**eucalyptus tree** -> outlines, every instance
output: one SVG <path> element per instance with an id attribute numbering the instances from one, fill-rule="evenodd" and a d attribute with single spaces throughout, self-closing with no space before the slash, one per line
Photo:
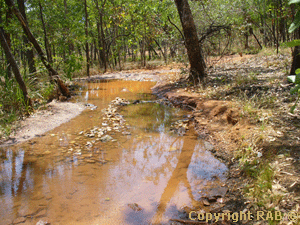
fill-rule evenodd
<path id="1" fill-rule="evenodd" d="M 86 45 L 86 67 L 87 75 L 89 78 L 90 74 L 90 63 L 89 46 L 88 40 L 89 38 L 89 21 L 87 5 L 87 0 L 84 0 L 84 4 L 85 18 L 85 28 L 86 42 L 85 47 Z"/>
<path id="2" fill-rule="evenodd" d="M 185 43 L 190 64 L 190 74 L 189 79 L 193 81 L 203 81 L 206 75 L 205 70 L 205 65 L 204 60 L 202 55 L 196 28 L 191 10 L 189 5 L 188 0 L 175 0 L 175 3 L 177 7 L 181 22 L 185 39 Z"/>
<path id="3" fill-rule="evenodd" d="M 34 53 L 32 47 L 29 42 L 29 41 L 25 35 L 22 36 L 25 47 L 25 53 L 27 60 L 30 74 L 31 73 L 35 73 L 36 71 L 35 63 L 34 58 Z M 18 5 L 18 8 L 28 26 L 28 23 L 26 13 L 26 9 L 25 5 L 24 0 L 19 0 L 17 1 Z"/>
<path id="4" fill-rule="evenodd" d="M 104 68 L 104 72 L 106 72 L 108 65 L 108 60 L 106 50 L 107 52 L 105 36 L 104 31 L 104 27 L 105 25 L 103 20 L 104 16 L 104 9 L 106 2 L 106 0 L 101 0 L 99 5 L 99 0 L 93 0 L 94 4 L 95 4 L 96 14 L 97 34 L 98 42 L 99 56 L 99 60 L 100 64 L 102 64 Z"/>

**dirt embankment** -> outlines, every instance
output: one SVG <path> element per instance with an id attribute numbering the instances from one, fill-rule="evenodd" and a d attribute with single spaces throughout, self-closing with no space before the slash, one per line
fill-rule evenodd
<path id="1" fill-rule="evenodd" d="M 229 101 L 211 100 L 205 99 L 195 93 L 187 93 L 184 88 L 176 88 L 175 86 L 162 84 L 158 84 L 153 89 L 154 94 L 155 94 L 162 98 L 166 98 L 176 106 L 184 108 L 188 110 L 192 110 L 192 114 L 196 130 L 201 138 L 208 141 L 213 144 L 213 148 L 209 150 L 229 167 L 228 178 L 226 185 L 228 189 L 224 203 L 225 207 L 216 212 L 221 212 L 225 210 L 229 210 L 232 212 L 243 211 L 247 206 L 243 203 L 246 201 L 239 189 L 242 185 L 241 174 L 240 168 L 238 166 L 238 162 L 234 160 L 234 151 L 239 147 L 240 143 L 239 138 L 243 135 L 247 135 L 252 128 L 253 128 L 246 119 L 241 119 L 239 115 L 239 108 L 233 103 Z"/>
<path id="2" fill-rule="evenodd" d="M 153 89 L 154 94 L 166 98 L 176 106 L 185 108 L 192 111 L 196 129 L 201 137 L 210 139 L 215 145 L 215 154 L 227 163 L 232 164 L 231 160 L 233 152 L 229 150 L 236 149 L 238 143 L 236 139 L 240 137 L 240 133 L 244 130 L 250 130 L 251 126 L 246 119 L 240 119 L 239 114 L 239 108 L 230 101 L 212 100 L 204 99 L 196 93 L 187 93 L 184 88 L 176 88 L 169 85 L 158 84 Z M 226 153 L 223 151 L 217 151 L 217 149 L 224 149 L 226 144 Z M 226 135 L 226 138 L 223 136 Z"/>
<path id="3" fill-rule="evenodd" d="M 289 94 L 291 86 L 286 79 L 286 68 L 290 63 L 288 55 L 256 56 L 220 65 L 210 74 L 205 88 L 192 86 L 179 80 L 175 81 L 171 84 L 166 82 L 158 84 L 153 88 L 153 92 L 160 97 L 166 98 L 174 104 L 192 111 L 195 127 L 201 137 L 211 142 L 214 146 L 211 150 L 217 158 L 221 159 L 229 168 L 227 184 L 228 191 L 224 199 L 224 207 L 215 212 L 223 212 L 227 209 L 231 212 L 249 212 L 255 213 L 262 210 L 266 212 L 274 210 L 284 213 L 299 213 L 300 197 L 300 191 L 299 173 L 300 169 L 299 138 L 299 111 L 292 115 L 288 112 L 296 99 Z M 243 221 L 243 224 L 268 224 L 268 221 Z M 289 224 L 289 218 L 285 217 L 278 224 Z"/>

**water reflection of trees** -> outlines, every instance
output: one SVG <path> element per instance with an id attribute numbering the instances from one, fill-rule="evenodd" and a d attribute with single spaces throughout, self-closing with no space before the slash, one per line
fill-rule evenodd
<path id="1" fill-rule="evenodd" d="M 187 142 L 188 138 L 182 138 L 183 144 L 180 153 L 177 157 L 178 161 L 166 186 L 162 194 L 157 207 L 156 212 L 152 220 L 153 223 L 160 223 L 165 212 L 168 204 L 175 195 L 176 191 L 179 189 L 179 185 L 182 183 L 186 189 L 189 197 L 193 205 L 196 205 L 196 201 L 193 196 L 191 187 L 187 176 L 187 172 L 192 159 L 193 154 L 195 150 L 196 141 Z"/>
<path id="2" fill-rule="evenodd" d="M 5 155 L 5 160 L 0 162 L 0 196 L 2 208 L 6 213 L 1 215 L 4 216 L 11 212 L 16 217 L 18 213 L 18 207 L 14 207 L 20 205 L 19 202 L 20 201 L 25 190 L 31 188 L 32 185 L 36 184 L 37 180 L 29 176 L 28 171 L 30 170 L 31 162 L 26 159 L 27 155 L 23 149 L 20 149 L 17 151 L 9 149 L 2 150 Z M 7 219 L 6 217 L 2 219 Z"/>
<path id="3" fill-rule="evenodd" d="M 149 181 L 158 186 L 160 182 L 167 181 L 166 186 L 164 188 L 158 203 L 155 214 L 152 218 L 151 224 L 160 223 L 171 199 L 175 196 L 181 185 L 185 186 L 190 202 L 194 205 L 198 204 L 192 192 L 191 182 L 188 178 L 189 165 L 191 164 L 194 153 L 199 151 L 200 145 L 197 145 L 198 141 L 189 136 L 179 137 L 172 137 L 165 133 L 161 133 L 155 136 L 153 133 L 153 137 L 145 140 L 134 140 L 132 146 L 132 150 L 134 153 L 134 158 L 135 162 L 133 166 L 130 164 L 131 156 L 124 153 L 123 157 L 125 157 L 127 162 L 126 165 L 131 165 L 127 169 L 123 168 L 123 169 L 131 171 L 139 171 L 139 174 L 143 176 L 142 179 L 145 178 Z M 140 211 L 144 218 L 148 217 L 149 220 L 151 217 L 148 212 Z M 130 218 L 126 215 L 126 220 L 132 222 L 132 218 Z"/>
<path id="4" fill-rule="evenodd" d="M 171 111 L 159 105 L 158 104 L 153 112 L 148 108 L 144 111 L 145 117 L 133 117 L 130 123 L 137 126 L 137 130 L 142 132 L 129 138 L 125 144 L 120 158 L 121 162 L 112 164 L 109 170 L 103 170 L 99 179 L 103 183 L 107 183 L 105 188 L 112 189 L 111 192 L 122 197 L 122 193 L 116 193 L 117 190 L 123 190 L 125 194 L 133 196 L 136 192 L 136 185 L 141 184 L 145 180 L 150 182 L 151 187 L 160 186 L 161 194 L 160 199 L 157 204 L 156 213 L 152 221 L 161 221 L 162 217 L 166 211 L 168 204 L 175 195 L 181 184 L 185 187 L 191 202 L 196 204 L 197 197 L 193 191 L 195 185 L 194 181 L 198 179 L 209 178 L 213 175 L 218 174 L 222 169 L 221 167 L 218 172 L 218 164 L 211 161 L 212 157 L 204 155 L 202 151 L 198 151 L 202 147 L 200 143 L 192 137 L 187 136 L 181 137 L 171 136 L 166 132 L 167 128 L 174 118 Z M 47 161 L 43 154 L 39 159 L 37 155 L 31 156 L 33 152 L 33 145 L 30 148 L 17 151 L 6 151 L 5 160 L 0 162 L 0 204 L 6 206 L 0 210 L 3 218 L 4 216 L 1 210 L 10 211 L 16 216 L 18 213 L 19 208 L 14 206 L 22 204 L 33 206 L 35 202 L 28 198 L 29 192 L 41 192 L 41 197 L 46 195 L 46 189 L 52 193 L 62 193 L 67 192 L 68 182 L 73 184 L 74 171 L 75 163 L 70 163 L 62 166 L 58 163 L 53 163 L 53 157 L 49 156 Z M 93 192 L 93 186 L 85 184 L 81 182 L 81 188 L 87 190 L 86 192 L 102 195 L 105 190 L 98 190 Z M 145 125 L 150 124 L 151 126 L 145 134 Z M 52 182 L 59 182 L 60 190 L 56 190 L 57 186 Z M 151 217 L 152 213 L 147 212 L 148 218 Z M 144 197 L 143 193 L 139 193 L 142 199 Z M 117 185 L 123 188 L 113 188 Z M 199 164 L 200 158 L 203 162 Z M 82 181 L 82 175 L 79 180 Z M 42 146 L 46 146 L 44 142 Z M 53 148 L 52 144 L 49 148 Z M 130 191 L 134 193 L 130 195 Z"/>
<path id="5" fill-rule="evenodd" d="M 53 161 L 46 159 L 45 155 L 40 155 L 36 154 L 34 148 L 25 144 L 21 147 L 4 148 L 2 152 L 2 157 L 6 159 L 0 161 L 0 202 L 1 206 L 0 213 L 0 219 L 10 222 L 18 217 L 22 217 L 26 218 L 29 214 L 33 218 L 35 214 L 39 212 L 47 206 L 47 194 L 52 185 L 48 185 L 49 178 L 53 177 Z"/>
<path id="6" fill-rule="evenodd" d="M 176 115 L 174 115 L 174 109 L 172 109 L 160 104 L 150 103 L 141 103 L 143 104 L 131 105 L 126 107 L 122 109 L 122 112 L 130 124 L 134 124 L 135 125 L 137 129 L 141 129 L 145 132 L 165 132 L 167 127 L 169 127 L 173 120 Z"/>
<path id="7" fill-rule="evenodd" d="M 211 180 L 215 176 L 222 176 L 227 167 L 216 159 L 208 152 L 204 150 L 201 142 L 197 140 L 195 136 L 189 136 L 177 137 L 171 136 L 165 133 L 151 133 L 152 137 L 142 139 L 132 139 L 131 148 L 122 155 L 124 166 L 119 171 L 120 178 L 124 176 L 120 175 L 127 170 L 129 178 L 133 180 L 135 175 L 140 179 L 144 179 L 151 182 L 158 187 L 162 183 L 167 180 L 167 183 L 162 193 L 155 212 L 152 223 L 160 223 L 168 207 L 171 200 L 183 186 L 186 190 L 189 200 L 185 203 L 190 203 L 195 207 L 199 205 L 198 199 L 202 196 L 197 192 L 208 185 L 207 180 Z M 128 155 L 128 151 L 133 152 Z"/>

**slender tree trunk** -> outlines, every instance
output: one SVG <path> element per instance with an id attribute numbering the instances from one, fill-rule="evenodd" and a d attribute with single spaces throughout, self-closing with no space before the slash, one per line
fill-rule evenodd
<path id="1" fill-rule="evenodd" d="M 153 47 L 151 44 L 150 46 L 149 46 L 151 50 L 157 58 L 158 56 L 159 58 L 159 55 Z"/>
<path id="2" fill-rule="evenodd" d="M 249 37 L 248 30 L 246 30 L 244 34 L 245 40 L 245 44 L 244 48 L 247 49 L 249 49 Z"/>
<path id="3" fill-rule="evenodd" d="M 8 7 L 10 7 L 13 12 L 21 24 L 22 28 L 28 39 L 33 45 L 35 48 L 40 57 L 42 62 L 47 69 L 50 73 L 49 74 L 52 79 L 53 77 L 56 83 L 57 83 L 60 90 L 63 96 L 70 97 L 70 93 L 68 89 L 61 80 L 58 75 L 57 71 L 53 69 L 51 65 L 47 60 L 40 46 L 37 41 L 34 37 L 21 14 L 14 4 L 11 0 L 5 0 L 6 3 Z"/>
<path id="4" fill-rule="evenodd" d="M 146 65 L 146 37 L 147 33 L 146 30 L 146 26 L 144 23 L 144 34 L 142 42 L 142 50 L 143 58 L 142 56 L 143 62 L 142 60 L 143 66 L 144 68 Z M 144 15 L 144 21 L 146 22 L 147 20 L 146 15 Z"/>
<path id="5" fill-rule="evenodd" d="M 82 55 L 81 49 L 80 45 L 77 45 L 78 52 L 81 57 Z"/>
<path id="6" fill-rule="evenodd" d="M 92 67 L 93 63 L 93 57 L 94 57 L 93 53 L 93 49 L 94 47 L 93 42 L 91 42 L 90 47 L 90 64 Z"/>
<path id="7" fill-rule="evenodd" d="M 253 29 L 251 26 L 249 30 L 250 35 L 254 35 L 253 36 L 260 47 L 262 49 L 263 48 L 261 44 L 258 39 L 254 33 Z"/>
<path id="8" fill-rule="evenodd" d="M 167 64 L 167 58 L 165 50 L 164 52 L 161 46 L 157 40 L 156 39 L 154 40 L 158 47 L 158 48 L 160 51 L 163 57 L 165 63 Z"/>
<path id="9" fill-rule="evenodd" d="M 151 51 L 151 48 L 149 42 L 147 46 L 148 56 L 148 60 L 149 62 L 152 58 Z"/>
<path id="10" fill-rule="evenodd" d="M 49 43 L 48 38 L 48 37 L 46 29 L 46 25 L 44 21 L 43 14 L 43 8 L 40 1 L 39 2 L 40 14 L 40 18 L 42 23 L 44 35 L 44 41 L 45 47 L 47 58 L 47 60 L 51 63 L 53 62 L 51 52 Z"/>
<path id="11" fill-rule="evenodd" d="M 30 73 L 35 73 L 36 71 L 34 57 L 34 53 L 32 48 L 28 49 L 27 49 L 25 54 L 27 59 L 29 70 Z M 18 6 L 19 10 L 23 17 L 28 27 L 27 17 L 26 17 L 24 0 L 18 0 Z M 23 41 L 26 47 L 28 47 L 29 43 L 29 42 L 26 36 L 24 34 L 23 36 Z"/>
<path id="12" fill-rule="evenodd" d="M 97 57 L 98 52 L 96 39 L 94 39 L 94 50 L 93 48 L 94 52 L 94 59 L 93 59 L 96 63 Z"/>
<path id="13" fill-rule="evenodd" d="M 195 24 L 193 18 L 191 10 L 187 0 L 175 0 L 175 2 L 180 18 L 184 34 L 187 51 L 188 56 L 191 68 L 190 69 L 190 74 L 189 79 L 193 81 L 197 81 L 198 80 L 203 81 L 205 76 L 206 76 L 205 69 L 205 63 L 202 55 Z"/>
<path id="14" fill-rule="evenodd" d="M 12 70 L 18 83 L 23 95 L 24 99 L 26 105 L 31 106 L 31 101 L 28 95 L 27 89 L 25 84 L 23 80 L 16 62 L 10 50 L 10 48 L 5 38 L 5 33 L 3 28 L 1 26 L 0 29 L 0 39 L 1 45 L 4 50 L 6 57 L 8 60 L 12 68 Z"/>
<path id="15" fill-rule="evenodd" d="M 86 61 L 87 65 L 86 66 L 87 76 L 90 77 L 90 62 L 89 47 L 88 38 L 89 34 L 88 29 L 88 19 L 87 4 L 87 0 L 84 0 L 85 16 L 85 27 L 86 43 Z"/>
<path id="16" fill-rule="evenodd" d="M 107 50 L 106 44 L 104 31 L 103 26 L 103 14 L 101 11 L 100 16 L 100 26 L 101 38 L 102 50 L 103 58 L 104 68 L 105 72 L 106 72 L 108 65 L 108 56 L 106 52 Z M 102 12 L 104 6 L 102 4 Z M 105 4 L 104 2 L 103 4 Z"/>
<path id="17" fill-rule="evenodd" d="M 64 39 L 66 40 L 68 51 L 68 55 L 71 55 L 74 49 L 74 47 L 69 34 L 69 29 L 68 25 L 65 25 L 64 28 L 64 34 L 63 34 L 65 38 Z M 67 0 L 64 0 L 64 15 L 65 21 L 68 21 L 68 7 Z"/>
<path id="18" fill-rule="evenodd" d="M 277 0 L 277 4 L 276 15 L 275 13 L 276 17 L 276 21 L 275 19 L 276 25 L 276 43 L 277 55 L 279 52 L 279 37 L 280 39 L 279 32 L 279 17 L 278 12 L 279 14 L 279 8 L 278 10 L 279 6 L 278 2 Z"/>
<path id="19" fill-rule="evenodd" d="M 286 42 L 286 21 L 284 17 L 283 16 L 283 4 L 281 0 L 279 1 L 280 7 L 280 28 L 281 40 L 282 42 Z"/>
<path id="20" fill-rule="evenodd" d="M 6 57 L 6 62 L 7 66 L 6 71 L 6 78 L 9 80 L 12 76 L 12 69 L 8 59 Z M 6 24 L 8 25 L 11 21 L 12 17 L 12 13 L 10 9 L 8 9 L 6 13 Z M 10 33 L 9 33 L 6 31 L 4 31 L 4 36 L 5 34 L 6 41 L 9 47 L 10 49 L 11 47 L 11 42 Z"/>
<path id="21" fill-rule="evenodd" d="M 51 59 L 52 61 L 52 57 L 56 57 L 56 51 L 55 46 L 53 43 L 52 47 L 51 49 L 51 44 L 49 49 L 51 50 L 50 55 L 51 55 Z"/>
<path id="22" fill-rule="evenodd" d="M 106 51 L 106 44 L 104 31 L 103 26 L 103 10 L 106 3 L 106 0 L 105 0 L 102 2 L 101 3 L 101 10 L 99 6 L 98 0 L 94 0 L 96 7 L 96 8 L 98 12 L 99 20 L 97 23 L 98 38 L 99 52 L 100 58 L 103 64 L 104 68 L 104 72 L 106 72 L 107 68 L 108 64 L 107 66 L 108 61 Z"/>

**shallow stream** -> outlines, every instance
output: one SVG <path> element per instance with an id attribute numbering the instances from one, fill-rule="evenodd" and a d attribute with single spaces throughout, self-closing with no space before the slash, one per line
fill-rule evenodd
<path id="1" fill-rule="evenodd" d="M 213 157 L 206 148 L 210 144 L 198 138 L 191 126 L 185 134 L 171 131 L 171 127 L 178 121 L 189 119 L 189 112 L 152 102 L 155 98 L 151 93 L 151 87 L 155 84 L 150 82 L 108 80 L 97 83 L 83 83 L 77 101 L 83 101 L 98 107 L 90 107 L 77 117 L 47 133 L 43 136 L 18 145 L 2 148 L 0 152 L 0 218 L 1 224 L 42 224 L 51 223 L 51 225 L 82 224 L 168 224 L 169 220 L 182 217 L 181 211 L 185 208 L 196 208 L 204 210 L 209 206 L 200 201 L 201 197 L 208 196 L 222 196 L 222 191 L 226 178 L 225 174 L 227 170 L 226 166 Z M 111 127 L 109 132 L 102 134 L 103 128 L 108 129 L 108 120 L 116 117 L 102 119 L 109 104 L 117 97 L 124 98 L 131 102 L 138 99 L 146 101 L 142 103 L 119 106 L 117 113 L 119 125 L 115 127 Z"/>

